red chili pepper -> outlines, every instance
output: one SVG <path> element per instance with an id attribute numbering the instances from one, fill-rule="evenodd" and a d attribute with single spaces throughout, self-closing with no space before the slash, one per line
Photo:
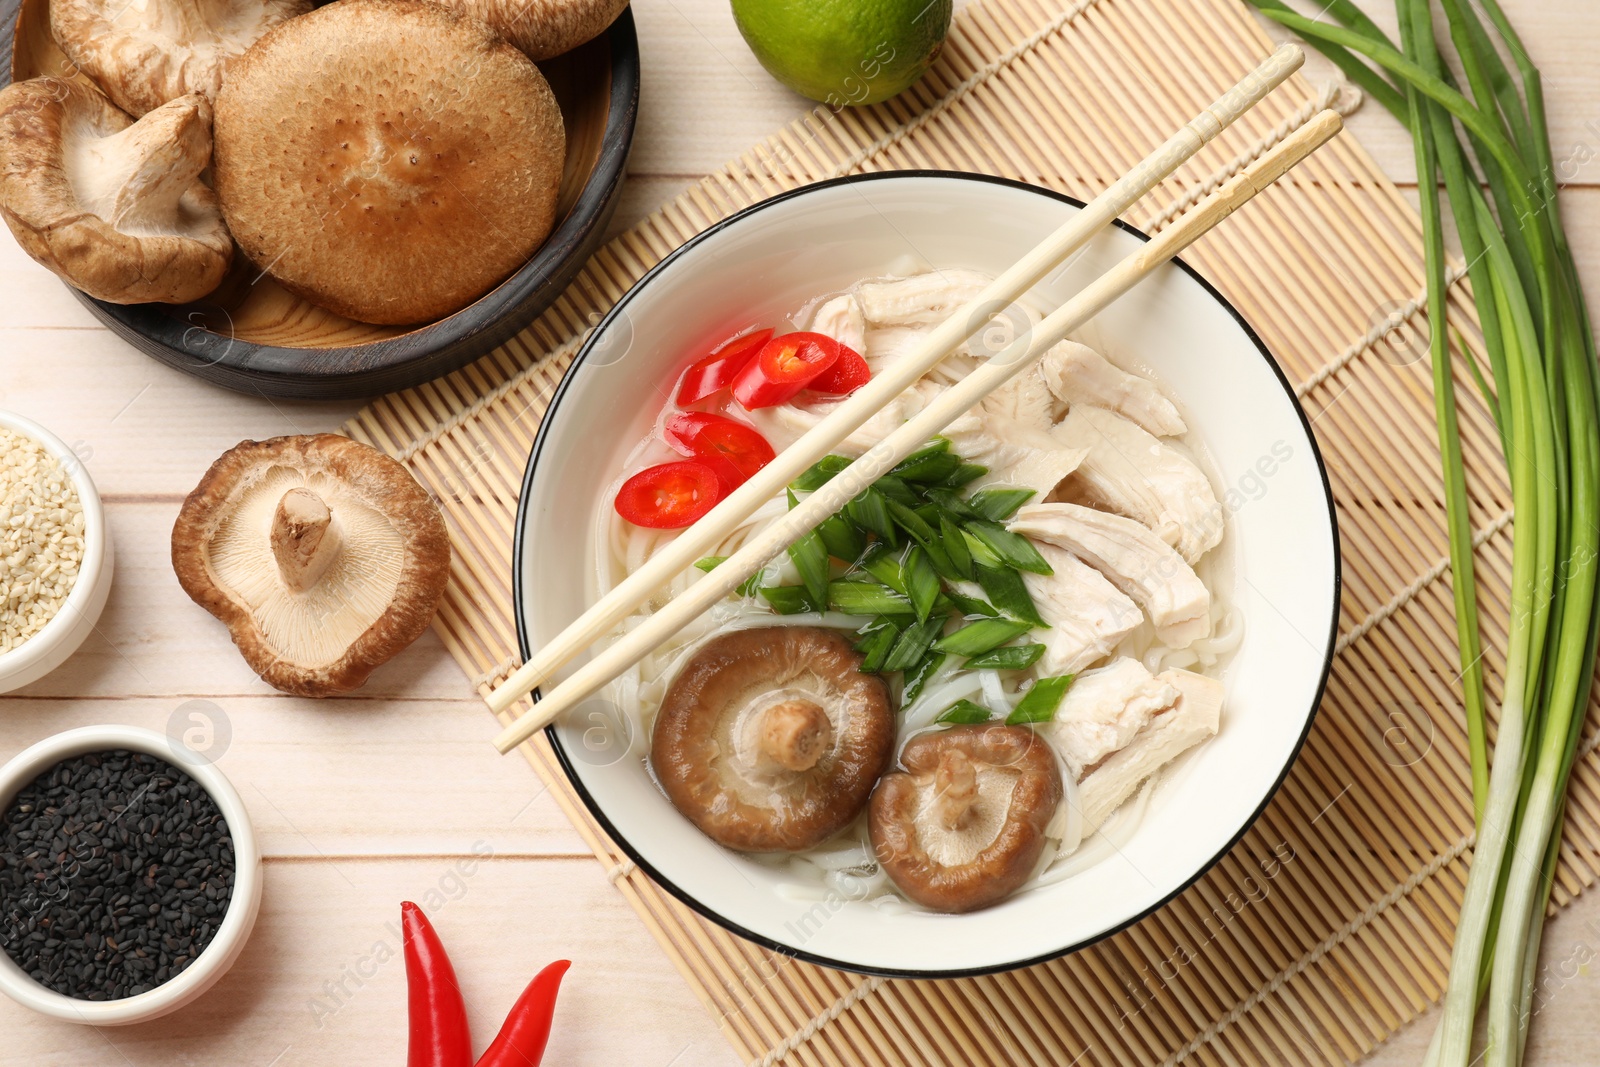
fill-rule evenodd
<path id="1" fill-rule="evenodd" d="M 773 338 L 765 344 L 755 358 L 739 374 L 732 383 L 733 396 L 749 411 L 786 402 L 832 367 L 839 359 L 840 345 L 832 338 L 819 333 L 797 332 Z"/>
<path id="2" fill-rule="evenodd" d="M 556 1000 L 562 978 L 570 966 L 570 961 L 561 960 L 548 965 L 531 982 L 516 1003 L 495 1040 L 477 1063 L 477 1067 L 538 1067 L 548 1042 Z"/>
<path id="3" fill-rule="evenodd" d="M 871 380 L 871 371 L 863 357 L 849 346 L 839 343 L 840 355 L 832 367 L 812 381 L 808 388 L 813 391 L 833 395 L 848 395 Z"/>
<path id="4" fill-rule="evenodd" d="M 701 460 L 684 460 L 656 465 L 639 472 L 628 479 L 617 493 L 615 508 L 624 519 L 638 526 L 664 529 L 688 526 L 705 514 L 727 494 L 729 473 Z"/>
<path id="5" fill-rule="evenodd" d="M 665 424 L 664 435 L 667 443 L 682 454 L 702 459 L 712 458 L 725 460 L 735 471 L 738 477 L 735 487 L 753 475 L 773 459 L 775 452 L 765 438 L 753 427 L 720 415 L 696 412 L 674 414 Z"/>
<path id="6" fill-rule="evenodd" d="M 472 1067 L 471 1044 L 466 1012 L 458 981 L 448 956 L 436 932 L 419 907 L 410 901 L 402 903 L 402 923 L 406 969 L 408 981 L 409 1019 L 408 1067 Z"/>
<path id="7" fill-rule="evenodd" d="M 728 386 L 772 336 L 774 330 L 767 328 L 729 340 L 695 363 L 682 376 L 678 391 L 678 404 L 685 407 L 714 394 Z"/>

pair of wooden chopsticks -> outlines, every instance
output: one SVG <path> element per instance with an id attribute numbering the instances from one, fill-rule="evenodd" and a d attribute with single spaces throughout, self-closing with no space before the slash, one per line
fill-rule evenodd
<path id="1" fill-rule="evenodd" d="M 1301 66 L 1304 57 L 1298 46 L 1285 45 L 926 336 L 920 346 L 881 372 L 707 514 L 611 590 L 487 696 L 491 709 L 502 712 L 611 630 L 790 483 L 1089 240 Z M 741 549 L 572 674 L 494 739 L 499 752 L 508 752 L 627 669 L 737 587 L 909 454 L 1009 379 L 1036 363 L 1048 350 L 1309 155 L 1342 128 L 1338 113 L 1326 109 L 1047 317 L 1027 336 L 1012 343 L 944 392 L 833 479 L 753 536 Z"/>

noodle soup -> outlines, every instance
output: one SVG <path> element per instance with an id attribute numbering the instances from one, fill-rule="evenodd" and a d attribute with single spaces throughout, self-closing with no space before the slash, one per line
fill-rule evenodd
<path id="1" fill-rule="evenodd" d="M 780 893 L 800 902 L 838 894 L 881 910 L 969 911 L 1076 876 L 1119 850 L 1137 829 L 1160 777 L 1224 727 L 1222 675 L 1244 629 L 1229 601 L 1232 543 L 1207 456 L 1176 402 L 1145 368 L 1118 365 L 1090 347 L 1069 340 L 955 423 L 809 538 L 613 683 L 609 697 L 629 720 L 636 751 L 668 799 L 709 836 L 779 874 Z M 868 280 L 811 301 L 772 329 L 734 337 L 684 370 L 651 435 L 627 457 L 594 533 L 594 592 L 605 593 L 866 380 L 908 353 L 932 326 L 973 296 L 989 279 L 975 272 L 947 270 Z M 1036 309 L 1016 304 L 926 375 L 791 488 L 756 512 L 699 566 L 706 571 L 1039 318 Z M 655 610 L 702 574 L 683 574 L 644 610 Z"/>

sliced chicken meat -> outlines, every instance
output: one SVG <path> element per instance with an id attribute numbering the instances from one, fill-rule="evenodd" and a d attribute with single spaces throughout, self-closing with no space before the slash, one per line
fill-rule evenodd
<path id="1" fill-rule="evenodd" d="M 866 328 L 864 335 L 862 354 L 874 374 L 895 363 L 918 347 L 927 336 L 927 331 L 913 326 L 884 326 Z"/>
<path id="2" fill-rule="evenodd" d="M 1049 350 L 1040 364 L 1044 378 L 1053 394 L 1068 405 L 1086 404 L 1114 411 L 1155 436 L 1173 436 L 1185 434 L 1187 427 L 1175 406 L 1149 379 L 1123 371 L 1093 349 L 1077 342 L 1063 341 Z"/>
<path id="3" fill-rule="evenodd" d="M 1052 431 L 1058 418 L 1057 399 L 1047 384 L 1040 366 L 1035 366 L 1019 374 L 993 391 L 982 403 L 983 408 L 994 417 L 1020 422 L 1026 426 L 1046 432 Z"/>
<path id="4" fill-rule="evenodd" d="M 1050 576 L 1023 572 L 1023 581 L 1040 615 L 1051 628 L 1033 635 L 1046 646 L 1037 668 L 1044 677 L 1077 672 L 1108 656 L 1116 646 L 1144 620 L 1143 612 L 1131 599 L 1111 584 L 1104 576 L 1065 549 L 1041 540 L 1035 546 L 1054 571 Z"/>
<path id="5" fill-rule="evenodd" d="M 1157 638 L 1170 647 L 1181 648 L 1210 634 L 1210 593 L 1186 561 L 1173 549 L 1143 525 L 1129 518 L 1070 503 L 1046 503 L 1023 506 L 1009 525 L 1011 529 L 1034 540 L 1064 548 L 1103 574 L 1110 582 L 1142 607 L 1156 629 Z"/>
<path id="6" fill-rule="evenodd" d="M 857 296 L 867 322 L 876 325 L 934 324 L 939 322 L 978 294 L 992 279 L 987 275 L 970 270 L 948 269 L 931 271 L 906 278 L 861 283 L 857 289 Z"/>
<path id="7" fill-rule="evenodd" d="M 1170 681 L 1153 676 L 1138 660 L 1122 656 L 1104 667 L 1082 673 L 1074 680 L 1049 727 L 1051 735 L 1075 778 L 1129 744 L 1154 714 L 1172 706 L 1178 700 L 1179 691 Z"/>
<path id="8" fill-rule="evenodd" d="M 989 472 L 973 486 L 1005 485 L 1033 489 L 1037 499 L 1043 499 L 1063 480 L 1077 469 L 1087 454 L 1087 449 L 1064 447 L 1050 432 L 996 415 L 985 406 L 981 405 L 949 424 L 943 434 L 951 443 L 952 449 L 967 461 L 985 466 Z"/>
<path id="9" fill-rule="evenodd" d="M 1125 747 L 1109 756 L 1079 783 L 1078 797 L 1085 835 L 1093 833 L 1151 774 L 1200 742 L 1214 736 L 1219 730 L 1224 688 L 1220 681 L 1187 671 L 1173 669 L 1155 677 L 1178 692 L 1178 698 L 1169 708 L 1155 713 Z"/>
<path id="10" fill-rule="evenodd" d="M 837 453 L 854 457 L 861 455 L 926 406 L 929 401 L 941 391 L 941 387 L 924 380 L 903 392 L 832 450 Z M 776 450 L 786 448 L 828 415 L 840 401 L 828 400 L 808 403 L 800 401 L 757 409 L 743 414 Z"/>
<path id="11" fill-rule="evenodd" d="M 1207 476 L 1187 456 L 1116 413 L 1089 405 L 1078 405 L 1061 421 L 1055 435 L 1064 445 L 1088 450 L 1081 467 L 1077 470 L 1075 481 L 1089 499 L 1148 526 L 1192 564 L 1222 539 L 1223 514 Z"/>
<path id="12" fill-rule="evenodd" d="M 860 304 L 854 295 L 846 293 L 823 302 L 815 308 L 808 324 L 801 325 L 803 329 L 826 335 L 860 353 L 865 351 L 865 322 Z"/>

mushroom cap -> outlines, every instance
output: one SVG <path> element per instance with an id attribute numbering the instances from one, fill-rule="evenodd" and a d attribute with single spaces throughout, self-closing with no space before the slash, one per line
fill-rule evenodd
<path id="1" fill-rule="evenodd" d="M 233 63 L 217 102 L 215 182 L 227 223 L 245 254 L 292 293 L 347 317 L 382 325 L 430 321 L 461 309 L 520 267 L 551 232 L 564 163 L 565 135 L 557 99 L 534 64 L 477 20 L 420 0 L 342 0 L 276 27 Z"/>
<path id="2" fill-rule="evenodd" d="M 628 0 L 440 0 L 444 5 L 478 18 L 534 60 L 545 60 L 566 52 L 596 37 L 606 30 L 627 5 Z"/>
<path id="3" fill-rule="evenodd" d="M 274 688 L 300 696 L 324 696 L 357 688 L 379 666 L 414 641 L 429 625 L 448 580 L 450 548 L 444 521 L 433 501 L 400 463 L 370 447 L 335 434 L 319 434 L 243 442 L 219 457 L 185 500 L 172 531 L 172 562 L 181 585 L 191 598 L 227 625 L 246 663 Z M 303 488 L 324 502 L 340 546 L 309 586 L 297 591 L 283 578 L 274 545 L 275 525 L 285 497 Z"/>
<path id="4" fill-rule="evenodd" d="M 275 25 L 311 10 L 311 0 L 140 0 L 50 0 L 51 31 L 58 45 L 73 63 L 91 76 L 120 108 L 138 117 L 173 99 L 195 92 L 215 100 L 227 64 Z"/>
<path id="5" fill-rule="evenodd" d="M 96 89 L 82 81 L 43 76 L 0 89 L 0 211 L 25 252 L 92 297 L 121 304 L 154 301 L 180 303 L 201 298 L 218 286 L 231 263 L 233 244 L 220 215 L 215 195 L 199 176 L 211 159 L 210 105 L 196 94 L 172 100 L 135 123 Z"/>
<path id="6" fill-rule="evenodd" d="M 897 887 L 911 900 L 941 912 L 968 912 L 999 902 L 1026 882 L 1044 849 L 1046 829 L 1064 794 L 1060 771 L 1049 743 L 1027 727 L 978 724 L 923 734 L 908 741 L 901 754 L 902 770 L 884 775 L 872 797 L 868 827 L 878 860 Z M 967 810 L 954 828 L 950 827 L 951 798 Z"/>
<path id="7" fill-rule="evenodd" d="M 823 842 L 851 823 L 865 807 L 873 786 L 892 758 L 895 727 L 889 689 L 881 677 L 859 671 L 863 659 L 840 632 L 815 627 L 781 626 L 737 630 L 714 638 L 696 652 L 672 682 L 655 720 L 650 757 L 656 777 L 674 806 L 708 836 L 728 847 L 744 851 L 798 851 Z M 805 722 L 808 708 L 821 708 L 827 724 Z M 829 744 L 815 746 L 816 728 L 820 727 Z M 775 759 L 774 745 L 789 746 Z M 785 764 L 810 765 L 795 771 Z"/>

